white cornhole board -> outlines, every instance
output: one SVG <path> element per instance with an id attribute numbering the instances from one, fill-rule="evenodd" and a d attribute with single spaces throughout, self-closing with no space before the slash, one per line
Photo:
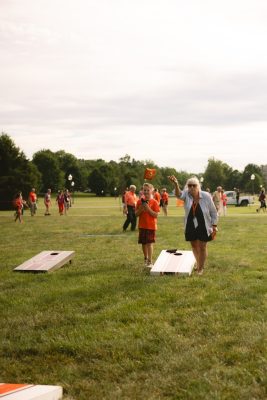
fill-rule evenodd
<path id="1" fill-rule="evenodd" d="M 51 272 L 58 269 L 69 261 L 70 262 L 75 253 L 74 251 L 43 251 L 32 258 L 28 260 L 14 269 L 14 271 L 29 272 Z"/>
<path id="2" fill-rule="evenodd" d="M 58 400 L 62 399 L 63 394 L 63 390 L 61 386 L 41 385 L 12 384 L 0 383 L 0 399 L 7 400 Z"/>
<path id="3" fill-rule="evenodd" d="M 175 274 L 188 275 L 190 276 L 193 270 L 194 266 L 196 262 L 194 255 L 192 251 L 187 251 L 175 249 L 176 250 L 168 250 L 162 250 L 158 258 L 155 263 L 151 269 L 150 274 L 154 275 Z"/>

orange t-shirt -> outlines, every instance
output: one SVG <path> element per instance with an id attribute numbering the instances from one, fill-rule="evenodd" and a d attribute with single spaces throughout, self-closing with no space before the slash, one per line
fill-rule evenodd
<path id="1" fill-rule="evenodd" d="M 137 198 L 136 194 L 130 191 L 128 191 L 127 193 L 126 191 L 125 198 L 125 204 L 130 206 L 134 206 L 135 208 Z"/>
<path id="2" fill-rule="evenodd" d="M 155 192 L 154 194 L 154 198 L 158 203 L 159 205 L 160 203 L 160 199 L 161 197 L 159 192 Z"/>
<path id="3" fill-rule="evenodd" d="M 37 196 L 35 192 L 30 192 L 29 196 L 29 200 L 34 203 L 35 201 L 36 203 L 37 197 Z"/>
<path id="4" fill-rule="evenodd" d="M 169 196 L 167 192 L 163 192 L 161 196 L 162 200 L 164 204 L 168 205 L 168 200 Z"/>
<path id="5" fill-rule="evenodd" d="M 139 216 L 139 220 L 138 227 L 140 228 L 152 230 L 157 230 L 157 218 L 150 215 L 147 211 L 143 211 Z M 149 207 L 154 211 L 158 213 L 160 210 L 160 208 L 158 202 L 154 199 L 150 199 L 148 202 Z M 139 199 L 137 203 L 137 209 L 141 204 L 141 200 Z"/>

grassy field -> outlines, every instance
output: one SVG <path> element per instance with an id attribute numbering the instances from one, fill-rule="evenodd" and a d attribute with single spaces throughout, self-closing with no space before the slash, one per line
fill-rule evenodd
<path id="1" fill-rule="evenodd" d="M 257 214 L 254 206 L 243 208 L 228 207 L 228 216 L 220 218 L 218 238 L 209 247 L 208 263 L 203 276 L 180 277 L 174 276 L 152 277 L 143 267 L 143 257 L 137 241 L 137 232 L 122 232 L 123 217 L 119 200 L 112 198 L 77 198 L 67 216 L 59 216 L 54 203 L 51 217 L 45 217 L 41 200 L 36 218 L 31 218 L 26 210 L 23 224 L 13 223 L 13 212 L 0 212 L 0 315 L 1 319 L 0 340 L 0 382 L 19 382 L 61 385 L 64 389 L 64 400 L 113 399 L 203 399 L 207 400 L 235 399 L 250 400 L 267 398 L 267 315 L 266 311 L 267 295 L 266 265 L 267 253 L 267 214 Z M 159 216 L 157 239 L 154 256 L 155 260 L 163 248 L 190 249 L 183 236 L 183 209 L 175 207 L 175 200 L 171 199 L 168 217 Z M 37 274 L 12 272 L 15 267 L 43 250 L 75 250 L 74 262 L 50 274 Z"/>

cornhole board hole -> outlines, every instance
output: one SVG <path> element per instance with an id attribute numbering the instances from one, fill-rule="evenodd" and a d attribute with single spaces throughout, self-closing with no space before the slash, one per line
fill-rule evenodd
<path id="1" fill-rule="evenodd" d="M 58 400 L 62 399 L 63 394 L 63 390 L 61 386 L 41 385 L 14 384 L 0 383 L 0 399 L 7 400 Z"/>
<path id="2" fill-rule="evenodd" d="M 190 276 L 193 270 L 194 266 L 196 262 L 194 255 L 192 251 L 187 251 L 175 249 L 169 250 L 162 250 L 158 258 L 155 263 L 151 269 L 150 274 L 152 275 L 177 274 L 182 275 L 186 275 Z"/>
<path id="3" fill-rule="evenodd" d="M 68 262 L 72 262 L 71 261 L 75 253 L 74 251 L 43 251 L 32 258 L 26 261 L 22 264 L 15 268 L 14 267 L 14 271 L 27 272 L 51 272 L 59 268 Z"/>

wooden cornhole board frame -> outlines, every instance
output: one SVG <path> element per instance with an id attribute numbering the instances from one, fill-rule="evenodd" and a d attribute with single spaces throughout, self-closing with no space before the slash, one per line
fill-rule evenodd
<path id="1" fill-rule="evenodd" d="M 158 258 L 152 268 L 150 272 L 151 275 L 167 275 L 171 274 L 176 275 L 185 275 L 190 276 L 193 270 L 194 266 L 196 262 L 194 255 L 192 251 L 187 251 L 175 249 L 169 250 L 162 250 Z"/>
<path id="2" fill-rule="evenodd" d="M 74 251 L 56 251 L 43 251 L 15 268 L 14 267 L 14 271 L 25 272 L 50 272 L 54 271 L 58 269 L 68 262 L 72 262 L 71 261 L 75 253 Z"/>
<path id="3" fill-rule="evenodd" d="M 63 394 L 63 390 L 61 386 L 41 385 L 14 384 L 0 383 L 0 399 L 7 400 L 58 400 L 62 399 Z"/>

